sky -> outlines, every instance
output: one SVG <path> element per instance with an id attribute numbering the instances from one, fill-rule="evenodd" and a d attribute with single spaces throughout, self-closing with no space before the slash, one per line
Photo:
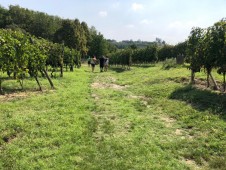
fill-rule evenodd
<path id="1" fill-rule="evenodd" d="M 216 22 L 226 17 L 226 0 L 0 0 L 0 5 L 6 8 L 10 5 L 18 5 L 21 7 L 37 11 L 44 12 L 50 15 L 58 16 L 64 19 L 78 19 L 87 23 L 89 27 L 93 26 L 107 39 L 113 39 L 117 41 L 127 40 L 155 41 L 156 38 L 160 38 L 169 44 L 176 44 L 185 40 L 189 35 L 192 27 L 197 27 L 206 28 L 213 25 Z"/>

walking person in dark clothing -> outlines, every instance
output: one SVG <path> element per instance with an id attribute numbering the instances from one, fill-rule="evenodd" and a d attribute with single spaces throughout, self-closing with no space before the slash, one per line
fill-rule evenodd
<path id="1" fill-rule="evenodd" d="M 100 68 L 100 72 L 103 72 L 105 60 L 105 57 L 103 56 L 102 55 L 99 59 Z"/>
<path id="2" fill-rule="evenodd" d="M 89 68 L 91 64 L 91 60 L 90 55 L 87 60 L 88 62 L 88 66 Z"/>
<path id="3" fill-rule="evenodd" d="M 96 63 L 96 57 L 94 55 L 92 59 L 91 57 L 90 63 L 92 68 L 92 72 L 94 72 L 95 67 Z"/>

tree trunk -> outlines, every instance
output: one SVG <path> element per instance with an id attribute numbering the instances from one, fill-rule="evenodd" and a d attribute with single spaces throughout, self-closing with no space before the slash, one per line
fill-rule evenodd
<path id="1" fill-rule="evenodd" d="M 41 73 L 41 76 L 44 77 L 45 77 L 45 75 L 42 71 Z"/>
<path id="2" fill-rule="evenodd" d="M 63 77 L 63 66 L 60 66 L 60 77 Z"/>
<path id="3" fill-rule="evenodd" d="M 225 85 L 226 87 L 225 80 L 225 71 L 223 74 L 223 90 L 225 93 Z"/>
<path id="4" fill-rule="evenodd" d="M 219 90 L 219 87 L 218 87 L 216 82 L 211 73 L 209 74 L 214 84 L 214 88 L 215 90 Z"/>
<path id="5" fill-rule="evenodd" d="M 70 71 L 73 72 L 73 65 L 71 63 L 70 67 Z"/>
<path id="6" fill-rule="evenodd" d="M 35 79 L 39 87 L 39 90 L 42 91 L 42 89 L 39 81 L 36 75 L 35 78 Z"/>
<path id="7" fill-rule="evenodd" d="M 52 79 L 54 77 L 53 72 L 54 74 L 54 69 L 52 69 L 51 74 Z"/>
<path id="8" fill-rule="evenodd" d="M 210 74 L 207 70 L 207 88 L 210 86 L 209 77 Z"/>
<path id="9" fill-rule="evenodd" d="M 7 71 L 7 72 L 8 77 L 12 76 L 11 75 L 10 71 Z"/>
<path id="10" fill-rule="evenodd" d="M 44 72 L 50 84 L 52 89 L 54 89 L 54 87 L 53 83 L 45 69 L 43 69 Z"/>
<path id="11" fill-rule="evenodd" d="M 190 82 L 191 84 L 195 84 L 195 74 L 194 70 L 191 70 L 191 77 Z"/>
<path id="12" fill-rule="evenodd" d="M 23 91 L 23 79 L 22 79 L 20 80 L 19 81 L 19 82 L 21 86 L 21 87 Z"/>
<path id="13" fill-rule="evenodd" d="M 0 78 L 0 94 L 3 94 L 2 84 L 2 80 Z"/>
<path id="14" fill-rule="evenodd" d="M 17 73 L 15 71 L 13 74 L 14 79 L 16 79 Z"/>

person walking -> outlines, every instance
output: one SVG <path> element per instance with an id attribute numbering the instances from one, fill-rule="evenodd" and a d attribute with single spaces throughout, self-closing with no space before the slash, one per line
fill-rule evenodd
<path id="1" fill-rule="evenodd" d="M 103 72 L 105 61 L 105 57 L 103 56 L 102 55 L 99 59 L 100 68 L 100 72 Z"/>
<path id="2" fill-rule="evenodd" d="M 107 71 L 109 66 L 109 58 L 105 58 L 104 69 L 104 71 Z"/>
<path id="3" fill-rule="evenodd" d="M 91 59 L 89 55 L 87 60 L 88 62 L 88 67 L 90 67 L 91 63 Z"/>
<path id="4" fill-rule="evenodd" d="M 96 57 L 94 55 L 92 59 L 91 57 L 90 63 L 92 68 L 92 72 L 94 72 L 96 61 Z"/>

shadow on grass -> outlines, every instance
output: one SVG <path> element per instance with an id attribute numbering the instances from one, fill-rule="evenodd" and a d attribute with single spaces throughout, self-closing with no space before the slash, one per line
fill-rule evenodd
<path id="1" fill-rule="evenodd" d="M 142 68 L 156 67 L 155 66 L 155 64 L 142 64 L 140 65 L 133 65 L 133 67 Z"/>
<path id="2" fill-rule="evenodd" d="M 18 88 L 13 88 L 15 89 L 4 87 L 3 90 L 2 94 L 0 94 L 0 95 L 4 95 L 2 96 L 7 95 L 8 95 L 20 93 L 25 92 L 42 92 L 37 88 L 39 87 L 35 88 L 28 88 L 24 89 Z"/>
<path id="3" fill-rule="evenodd" d="M 226 121 L 226 94 L 219 94 L 206 90 L 201 90 L 191 86 L 192 85 L 187 85 L 187 86 L 180 88 L 174 91 L 169 97 L 170 99 L 174 99 L 182 101 L 184 101 L 190 104 L 196 109 L 200 111 L 210 110 L 213 114 L 219 115 L 222 119 Z"/>
<path id="4" fill-rule="evenodd" d="M 7 77 L 7 78 L 0 79 L 2 80 L 2 88 L 0 92 L 0 95 L 6 95 L 18 93 L 25 92 L 31 92 L 40 91 L 37 84 L 35 85 L 37 86 L 31 87 L 25 87 L 22 89 L 23 88 L 19 85 L 19 81 L 18 83 L 17 80 L 11 77 Z M 35 81 L 35 79 L 33 78 L 27 78 L 23 80 L 30 80 Z"/>
<path id="5" fill-rule="evenodd" d="M 15 93 L 24 92 L 24 90 L 20 89 L 4 88 L 3 89 L 3 95 L 6 94 L 10 94 Z"/>
<path id="6" fill-rule="evenodd" d="M 118 73 L 122 73 L 123 72 L 128 71 L 128 69 L 120 67 L 110 67 L 110 70 L 114 71 Z"/>

